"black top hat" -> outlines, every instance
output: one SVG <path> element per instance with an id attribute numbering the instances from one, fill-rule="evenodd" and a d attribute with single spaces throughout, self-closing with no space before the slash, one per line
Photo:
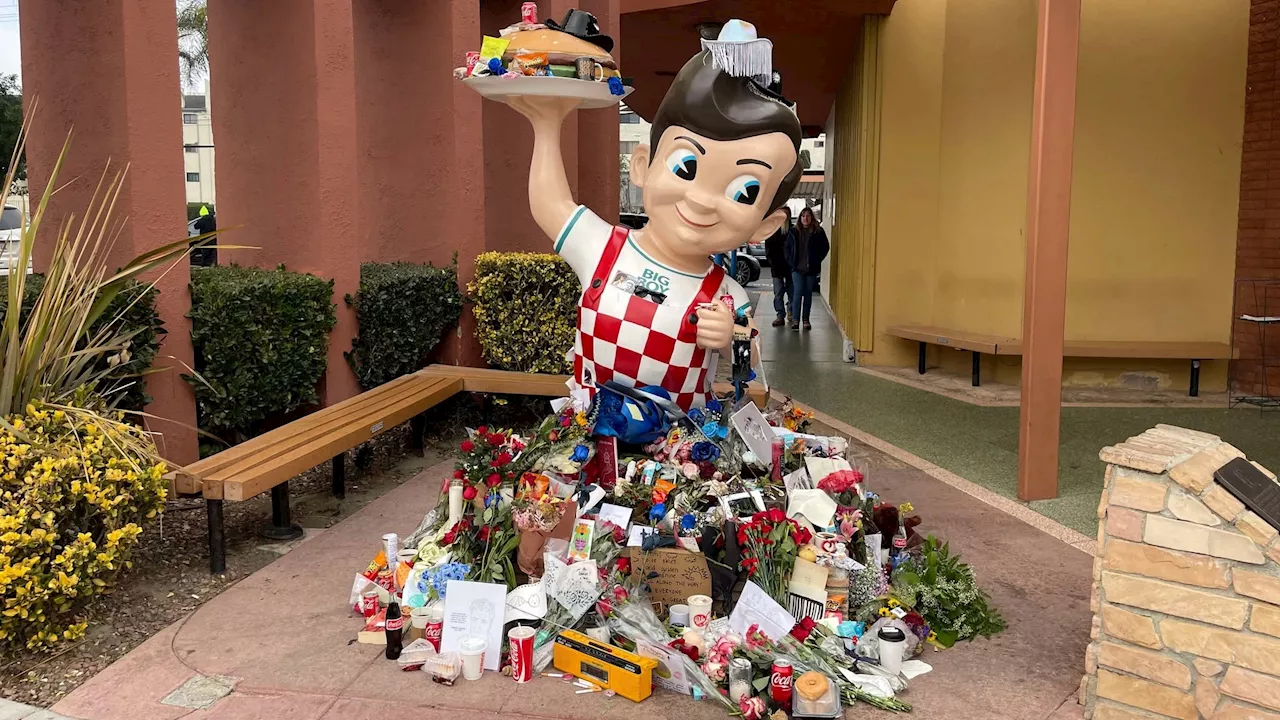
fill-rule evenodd
<path id="1" fill-rule="evenodd" d="M 607 52 L 612 52 L 614 42 L 611 37 L 602 33 L 596 17 L 589 12 L 571 8 L 566 14 L 562 24 L 558 24 L 553 20 L 548 20 L 544 23 L 552 29 L 564 32 L 599 46 Z"/>

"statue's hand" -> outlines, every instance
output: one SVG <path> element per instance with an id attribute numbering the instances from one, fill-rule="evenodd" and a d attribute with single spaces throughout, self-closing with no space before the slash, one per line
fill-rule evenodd
<path id="1" fill-rule="evenodd" d="M 536 129 L 546 127 L 558 129 L 566 116 L 580 105 L 581 100 L 577 98 L 548 96 L 521 96 L 508 96 L 506 103 L 526 117 Z"/>
<path id="2" fill-rule="evenodd" d="M 718 301 L 696 310 L 697 320 L 697 330 L 696 343 L 700 348 L 714 350 L 723 350 L 731 346 L 733 335 L 733 315 L 724 303 Z"/>

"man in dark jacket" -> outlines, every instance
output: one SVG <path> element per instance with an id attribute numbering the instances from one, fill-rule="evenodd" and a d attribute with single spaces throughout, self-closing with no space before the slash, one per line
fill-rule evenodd
<path id="1" fill-rule="evenodd" d="M 791 211 L 785 204 L 782 208 L 787 218 L 782 227 L 765 240 L 766 258 L 770 266 L 773 282 L 774 308 L 777 316 L 772 324 L 775 328 L 786 324 L 792 293 L 792 271 L 787 261 L 785 248 L 787 232 L 790 228 Z"/>

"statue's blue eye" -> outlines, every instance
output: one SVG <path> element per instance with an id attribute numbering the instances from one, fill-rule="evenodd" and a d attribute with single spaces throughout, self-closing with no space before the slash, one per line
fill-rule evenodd
<path id="1" fill-rule="evenodd" d="M 752 175 L 742 175 L 730 182 L 726 189 L 726 196 L 736 202 L 746 205 L 754 205 L 759 196 L 760 188 L 760 181 Z"/>
<path id="2" fill-rule="evenodd" d="M 690 151 L 685 149 L 677 149 L 670 154 L 667 159 L 666 164 L 669 170 L 678 177 L 684 180 L 689 181 L 693 180 L 697 173 L 697 167 L 698 163 L 697 156 Z"/>

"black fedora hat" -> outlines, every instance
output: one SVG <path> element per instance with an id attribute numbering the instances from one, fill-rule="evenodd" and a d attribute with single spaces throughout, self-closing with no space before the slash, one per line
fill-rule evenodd
<path id="1" fill-rule="evenodd" d="M 602 33 L 596 17 L 589 12 L 571 8 L 566 14 L 563 23 L 558 24 L 553 20 L 548 20 L 544 23 L 550 28 L 561 31 L 597 45 L 607 52 L 611 52 L 614 45 L 613 39 L 609 36 Z"/>

